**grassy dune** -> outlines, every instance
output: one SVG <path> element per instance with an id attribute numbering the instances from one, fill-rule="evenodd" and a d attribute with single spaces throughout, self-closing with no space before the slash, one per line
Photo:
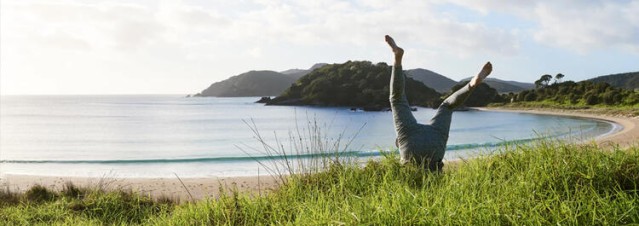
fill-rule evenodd
<path id="1" fill-rule="evenodd" d="M 396 154 L 390 154 L 377 161 L 370 161 L 363 166 L 352 163 L 333 163 L 328 170 L 319 173 L 293 176 L 277 190 L 258 197 L 232 191 L 217 199 L 178 204 L 166 199 L 155 200 L 126 192 L 106 192 L 96 189 L 80 189 L 70 185 L 62 191 L 54 192 L 37 186 L 24 194 L 13 194 L 6 192 L 0 194 L 0 225 L 23 224 L 142 224 L 175 225 L 226 224 L 230 225 L 295 224 L 307 225 L 328 224 L 379 224 L 383 225 L 448 224 L 523 224 L 527 225 L 548 224 L 578 225 L 639 223 L 639 147 L 635 146 L 625 150 L 603 151 L 596 145 L 580 145 L 549 141 L 539 141 L 531 145 L 504 147 L 500 154 L 474 159 L 447 167 L 444 173 L 428 173 L 415 166 L 400 165 Z"/>

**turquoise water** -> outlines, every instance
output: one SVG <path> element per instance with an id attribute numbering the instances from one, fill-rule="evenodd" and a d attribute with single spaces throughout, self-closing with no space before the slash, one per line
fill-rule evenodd
<path id="1" fill-rule="evenodd" d="M 296 107 L 288 106 L 266 106 L 254 103 L 258 98 L 188 98 L 172 95 L 138 95 L 134 96 L 3 96 L 1 100 L 0 131 L 0 173 L 67 176 L 154 177 L 191 177 L 257 175 L 260 166 L 255 159 L 266 160 L 263 145 L 255 139 L 256 135 L 250 125 L 254 125 L 266 144 L 281 147 L 290 154 L 295 154 L 295 149 L 290 146 L 290 134 L 299 135 L 308 143 L 309 123 L 318 123 L 323 140 L 331 144 L 339 140 L 342 146 L 352 140 L 346 151 L 349 156 L 367 157 L 379 155 L 379 150 L 388 150 L 393 147 L 395 136 L 390 112 L 371 112 L 351 111 L 347 108 Z M 607 122 L 577 118 L 514 113 L 480 111 L 454 112 L 446 159 L 471 157 L 479 150 L 509 142 L 525 142 L 542 136 L 565 137 L 588 139 L 614 131 L 617 126 Z M 434 113 L 432 109 L 420 108 L 414 113 L 418 121 L 427 122 Z M 308 153 L 308 158 L 315 153 Z"/>

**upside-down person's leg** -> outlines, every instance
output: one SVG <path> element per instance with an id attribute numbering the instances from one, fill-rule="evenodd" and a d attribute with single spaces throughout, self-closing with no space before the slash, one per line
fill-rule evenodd
<path id="1" fill-rule="evenodd" d="M 439 129 L 444 135 L 448 136 L 449 129 L 451 121 L 452 110 L 457 107 L 463 104 L 470 95 L 475 88 L 492 72 L 492 64 L 488 61 L 483 67 L 481 71 L 474 77 L 473 77 L 469 83 L 458 90 L 445 99 L 439 107 L 434 117 L 431 119 L 430 124 Z"/>
<path id="2" fill-rule="evenodd" d="M 487 62 L 479 73 L 469 81 L 469 83 L 458 90 L 451 95 L 443 101 L 442 105 L 448 107 L 449 109 L 453 109 L 463 104 L 470 95 L 475 88 L 490 74 L 492 70 L 492 66 L 490 62 Z"/>
<path id="3" fill-rule="evenodd" d="M 473 91 L 492 71 L 492 66 L 490 62 L 487 62 L 483 67 L 479 74 L 472 78 L 470 82 L 455 92 L 444 100 L 437 110 L 436 114 L 434 115 L 429 124 L 431 125 L 439 131 L 443 139 L 447 141 L 449 134 L 452 117 L 453 109 L 463 104 Z M 440 162 L 432 162 L 429 166 L 432 171 L 432 168 L 437 168 L 441 169 L 442 163 Z M 441 153 L 441 157 L 443 158 L 443 153 Z"/>
<path id="4" fill-rule="evenodd" d="M 403 49 L 397 46 L 393 39 L 389 35 L 385 36 L 386 41 L 392 49 L 395 57 L 395 60 L 391 74 L 390 87 L 390 102 L 394 123 L 398 138 L 398 143 L 401 143 L 408 135 L 403 133 L 407 128 L 416 124 L 417 122 L 412 113 L 405 93 L 405 78 L 402 69 L 401 62 L 403 55 Z"/>

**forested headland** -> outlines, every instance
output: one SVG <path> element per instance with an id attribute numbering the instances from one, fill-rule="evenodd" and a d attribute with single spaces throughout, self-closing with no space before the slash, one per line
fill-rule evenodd
<path id="1" fill-rule="evenodd" d="M 273 105 L 303 105 L 326 106 L 373 107 L 371 108 L 389 107 L 389 84 L 392 67 L 384 63 L 380 63 L 374 64 L 367 61 L 349 61 L 342 64 L 329 64 L 315 70 L 299 79 L 287 89 L 283 93 L 267 103 Z M 439 105 L 441 94 L 423 84 L 411 78 L 407 77 L 405 82 L 407 98 L 412 105 L 427 107 L 433 107 Z"/>

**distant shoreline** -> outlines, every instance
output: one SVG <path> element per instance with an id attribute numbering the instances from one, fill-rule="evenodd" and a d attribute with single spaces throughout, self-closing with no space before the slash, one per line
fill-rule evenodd
<path id="1" fill-rule="evenodd" d="M 517 113 L 523 113 L 544 115 L 565 116 L 569 116 L 599 120 L 616 123 L 624 127 L 619 131 L 596 138 L 595 140 L 599 145 L 606 146 L 614 145 L 616 144 L 623 148 L 630 147 L 628 146 L 639 144 L 639 117 L 630 118 L 630 117 L 602 115 L 565 110 L 516 109 L 496 108 L 487 107 L 483 108 L 475 108 L 482 111 L 508 112 Z"/>

